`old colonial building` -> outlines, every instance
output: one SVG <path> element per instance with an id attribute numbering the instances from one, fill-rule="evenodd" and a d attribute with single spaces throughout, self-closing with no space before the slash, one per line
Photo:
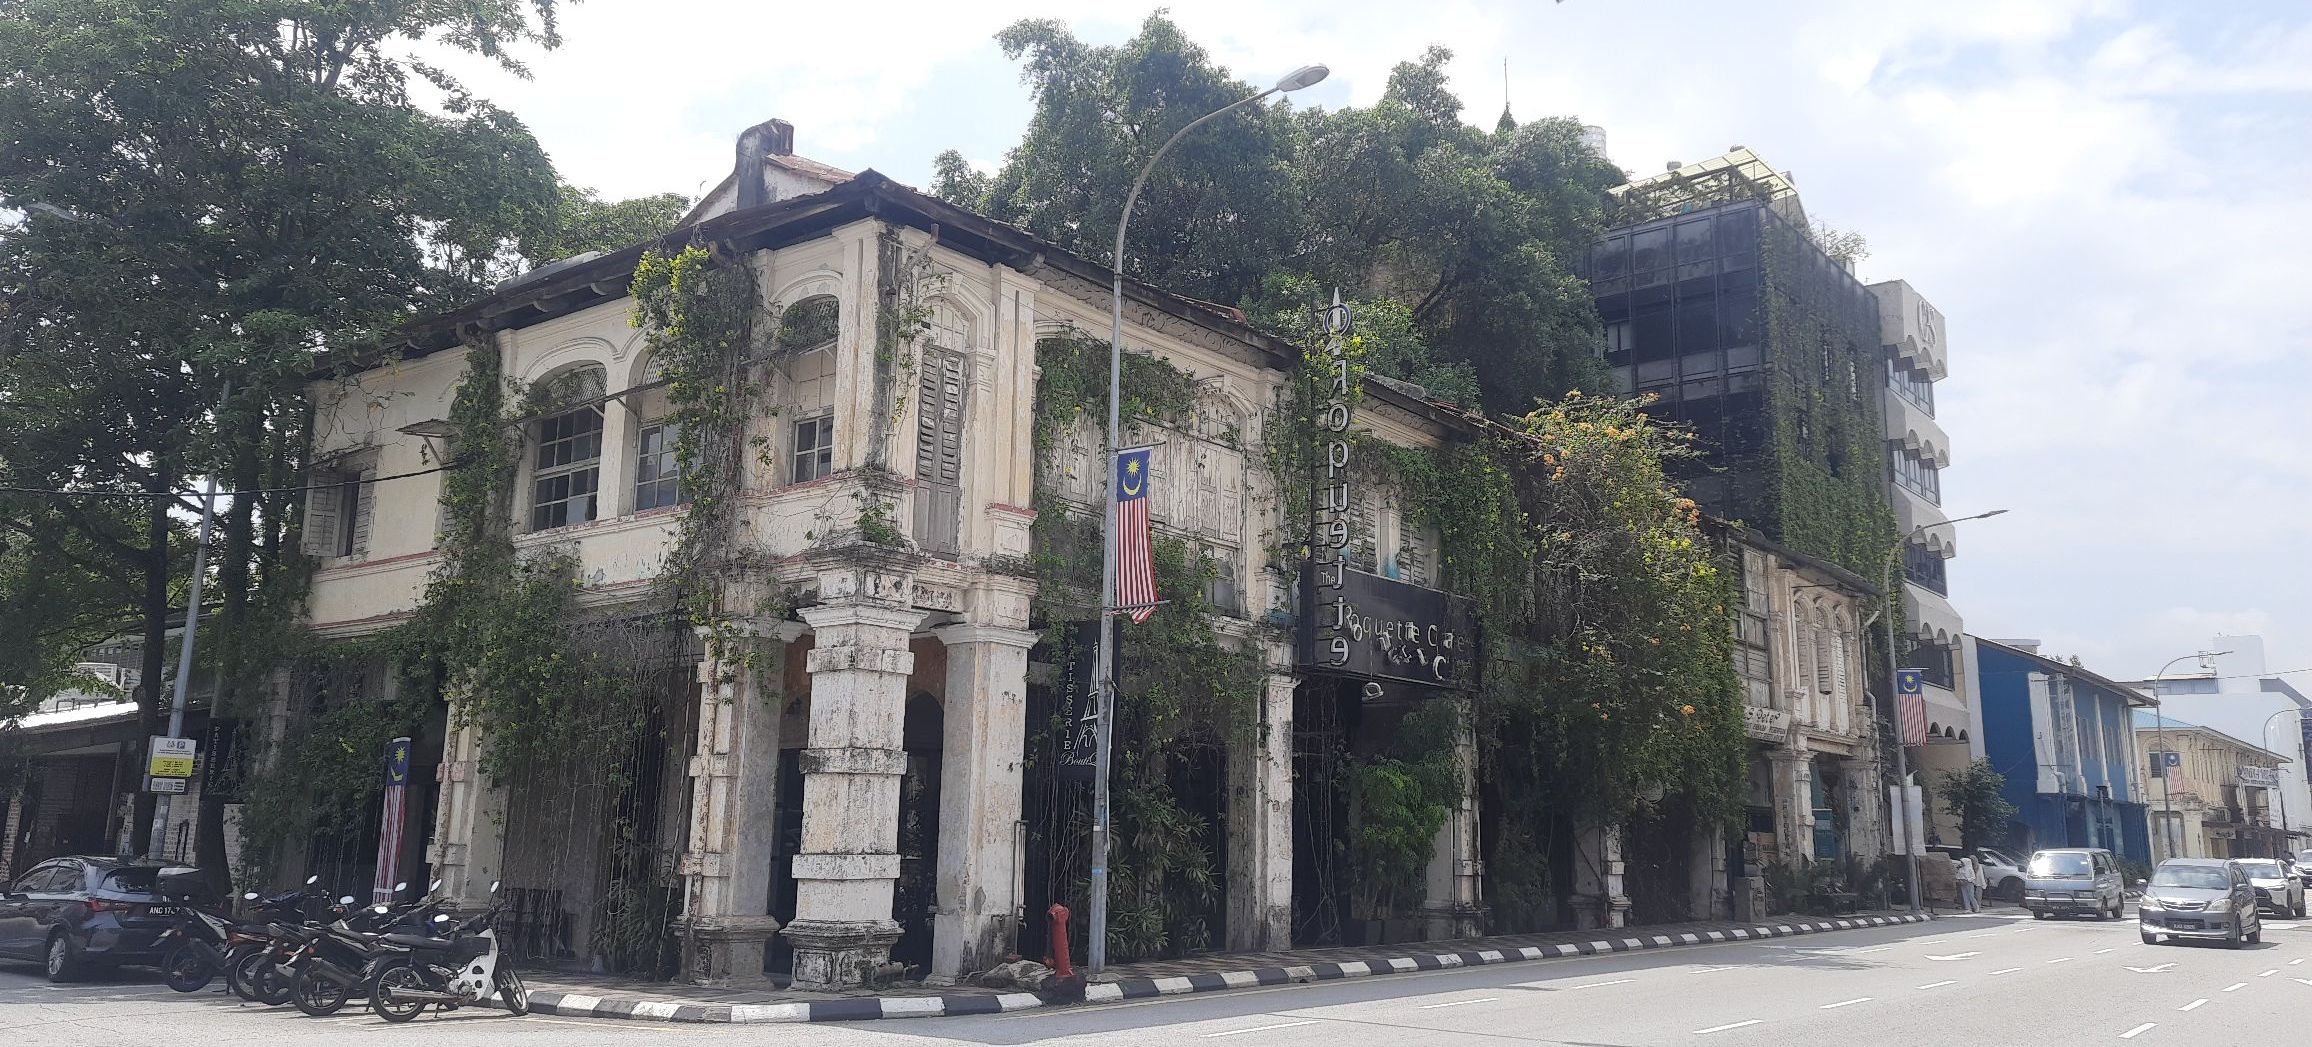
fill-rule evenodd
<path id="1" fill-rule="evenodd" d="M 1751 532 L 1734 530 L 1730 545 L 1740 567 L 1741 595 L 1735 655 L 1745 694 L 1746 728 L 1751 741 L 1749 813 L 1744 842 L 1745 876 L 1761 877 L 1764 866 L 1858 857 L 1868 861 L 1887 852 L 1889 841 L 1875 707 L 1867 696 L 1864 637 L 1877 587 L 1832 563 L 1788 549 Z M 1737 883 L 1755 891 L 1762 883 Z"/>
<path id="2" fill-rule="evenodd" d="M 574 557 L 581 604 L 602 622 L 622 622 L 618 650 L 650 696 L 646 732 L 616 767 L 566 766 L 508 781 L 483 773 L 484 726 L 461 714 L 453 686 L 420 741 L 409 872 L 442 876 L 455 896 L 475 900 L 497 879 L 515 894 L 523 949 L 553 961 L 651 971 L 650 942 L 678 936 L 681 974 L 710 983 L 789 975 L 797 986 L 854 985 L 892 959 L 941 979 L 988 967 L 1013 949 L 1040 954 L 1044 911 L 1080 873 L 1069 847 L 1049 723 L 1070 711 L 1035 581 L 1039 513 L 1095 514 L 1104 490 L 1099 430 L 1080 419 L 1037 454 L 1038 342 L 1109 329 L 1108 270 L 867 171 L 854 176 L 792 156 L 792 129 L 773 121 L 741 138 L 738 167 L 663 244 L 697 243 L 753 275 L 763 329 L 783 332 L 760 364 L 767 408 L 750 421 L 734 532 L 754 575 L 722 605 L 743 609 L 735 626 L 776 657 L 734 662 L 649 602 L 693 493 L 681 490 L 669 396 L 628 294 L 644 246 L 545 266 L 469 308 L 424 322 L 352 375 L 318 381 L 315 456 L 326 480 L 307 509 L 306 544 L 318 561 L 307 621 L 325 639 L 359 638 L 408 619 L 439 567 L 447 420 L 476 345 L 493 350 L 509 389 L 560 388 L 552 409 L 518 417 L 520 464 L 503 508 L 523 552 L 559 549 Z M 1150 446 L 1154 527 L 1212 564 L 1209 598 L 1225 646 L 1257 654 L 1258 696 L 1221 757 L 1176 775 L 1182 806 L 1205 814 L 1217 876 L 1194 925 L 1212 947 L 1284 948 L 1299 914 L 1328 902 L 1296 887 L 1296 855 L 1329 854 L 1327 840 L 1296 839 L 1296 701 L 1355 721 L 1331 728 L 1384 739 L 1406 705 L 1452 700 L 1450 686 L 1301 671 L 1288 639 L 1301 602 L 1265 448 L 1300 350 L 1255 332 L 1238 315 L 1126 282 L 1125 342 L 1190 379 L 1193 409 L 1132 422 L 1125 440 Z M 1379 485 L 1359 485 L 1344 514 L 1352 571 L 1390 607 L 1442 586 L 1436 541 Z M 1474 929 L 1479 895 L 1474 818 L 1466 793 L 1439 834 L 1421 931 Z M 1357 429 L 1392 445 L 1434 446 L 1468 430 L 1464 418 L 1378 383 L 1356 408 Z M 317 695 L 307 676 L 289 680 L 283 704 L 340 702 L 399 686 L 381 675 Z M 1380 629 L 1353 644 L 1389 644 Z"/>

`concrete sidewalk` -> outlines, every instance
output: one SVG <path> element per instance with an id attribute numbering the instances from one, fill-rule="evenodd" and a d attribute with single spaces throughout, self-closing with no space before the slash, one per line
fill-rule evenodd
<path id="1" fill-rule="evenodd" d="M 1703 922 L 1585 931 L 1556 932 L 1378 946 L 1322 948 L 1263 953 L 1218 953 L 1110 967 L 1111 979 L 1087 987 L 1086 1004 L 1267 985 L 1321 981 L 1576 956 L 1637 951 L 1928 921 L 1928 915 L 1879 913 L 1832 919 L 1782 919 L 1761 923 Z M 685 1022 L 792 1023 L 970 1015 L 1017 1011 L 1050 1005 L 1034 993 L 961 986 L 891 988 L 856 994 L 807 993 L 788 990 L 720 990 L 675 984 L 617 980 L 589 980 L 545 973 L 527 974 L 533 1011 L 548 1014 Z"/>

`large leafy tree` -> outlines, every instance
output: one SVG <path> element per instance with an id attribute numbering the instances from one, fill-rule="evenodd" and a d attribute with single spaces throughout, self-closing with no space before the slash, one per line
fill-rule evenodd
<path id="1" fill-rule="evenodd" d="M 452 306 L 522 265 L 521 241 L 556 237 L 564 201 L 549 162 L 523 124 L 412 55 L 421 50 L 474 52 L 519 73 L 518 51 L 556 45 L 553 0 L 386 0 L 357 4 L 301 0 L 9 0 L 0 12 L 0 203 L 20 216 L 0 242 L 0 484 L 74 492 L 73 497 L 0 493 L 12 556 L 32 558 L 0 597 L 0 636 L 11 637 L 0 686 L 53 678 L 77 645 L 128 620 L 143 634 L 144 684 L 138 694 L 150 735 L 163 725 L 166 622 L 187 567 L 185 491 L 205 475 L 234 490 L 296 486 L 305 440 L 304 382 L 333 356 L 416 313 Z M 292 521 L 302 497 L 286 492 L 228 501 L 214 567 L 219 705 L 228 710 L 251 699 L 263 666 L 279 653 L 258 641 L 261 623 L 282 617 L 255 595 L 265 583 L 293 577 Z M 223 868 L 219 811 L 203 807 L 203 865 Z M 138 805 L 131 844 L 147 846 L 149 797 Z M 39 565 L 54 565 L 88 584 L 62 584 Z"/>
<path id="2" fill-rule="evenodd" d="M 1521 416 L 1540 399 L 1593 383 L 1600 329 L 1586 287 L 1574 275 L 1574 262 L 1603 227 L 1603 191 L 1623 176 L 1584 143 L 1579 123 L 1565 118 L 1518 124 L 1505 114 L 1492 133 L 1467 124 L 1442 72 L 1451 52 L 1433 47 L 1394 70 L 1382 99 L 1369 108 L 1296 109 L 1283 102 L 1248 107 L 1196 130 L 1154 170 L 1132 223 L 1126 270 L 1171 291 L 1244 308 L 1259 321 L 1289 332 L 1333 285 L 1359 299 L 1369 342 L 1384 331 L 1372 365 L 1382 373 Z M 938 159 L 934 190 L 1097 260 L 1109 258 L 1117 213 L 1133 175 L 1170 134 L 1189 121 L 1253 92 L 1158 13 L 1120 47 L 1088 46 L 1051 20 L 1018 22 L 997 36 L 1035 95 L 1036 110 L 1024 138 L 992 176 L 974 172 L 953 152 Z"/>

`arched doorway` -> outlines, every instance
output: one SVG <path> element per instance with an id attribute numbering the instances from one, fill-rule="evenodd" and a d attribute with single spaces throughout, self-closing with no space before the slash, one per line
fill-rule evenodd
<path id="1" fill-rule="evenodd" d="M 901 937 L 891 950 L 892 961 L 928 971 L 931 960 L 937 901 L 940 788 L 944 716 L 940 701 L 927 692 L 912 693 L 906 706 L 903 733 L 906 768 L 900 784 L 897 844 L 900 866 L 893 897 L 893 918 L 901 927 Z"/>

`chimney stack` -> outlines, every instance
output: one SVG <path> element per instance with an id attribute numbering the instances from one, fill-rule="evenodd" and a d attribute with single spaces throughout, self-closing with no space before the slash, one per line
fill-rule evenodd
<path id="1" fill-rule="evenodd" d="M 736 193 L 735 208 L 743 210 L 770 202 L 765 176 L 765 160 L 768 155 L 789 156 L 793 154 L 793 125 L 782 119 L 773 119 L 744 130 L 737 140 L 735 173 Z"/>

